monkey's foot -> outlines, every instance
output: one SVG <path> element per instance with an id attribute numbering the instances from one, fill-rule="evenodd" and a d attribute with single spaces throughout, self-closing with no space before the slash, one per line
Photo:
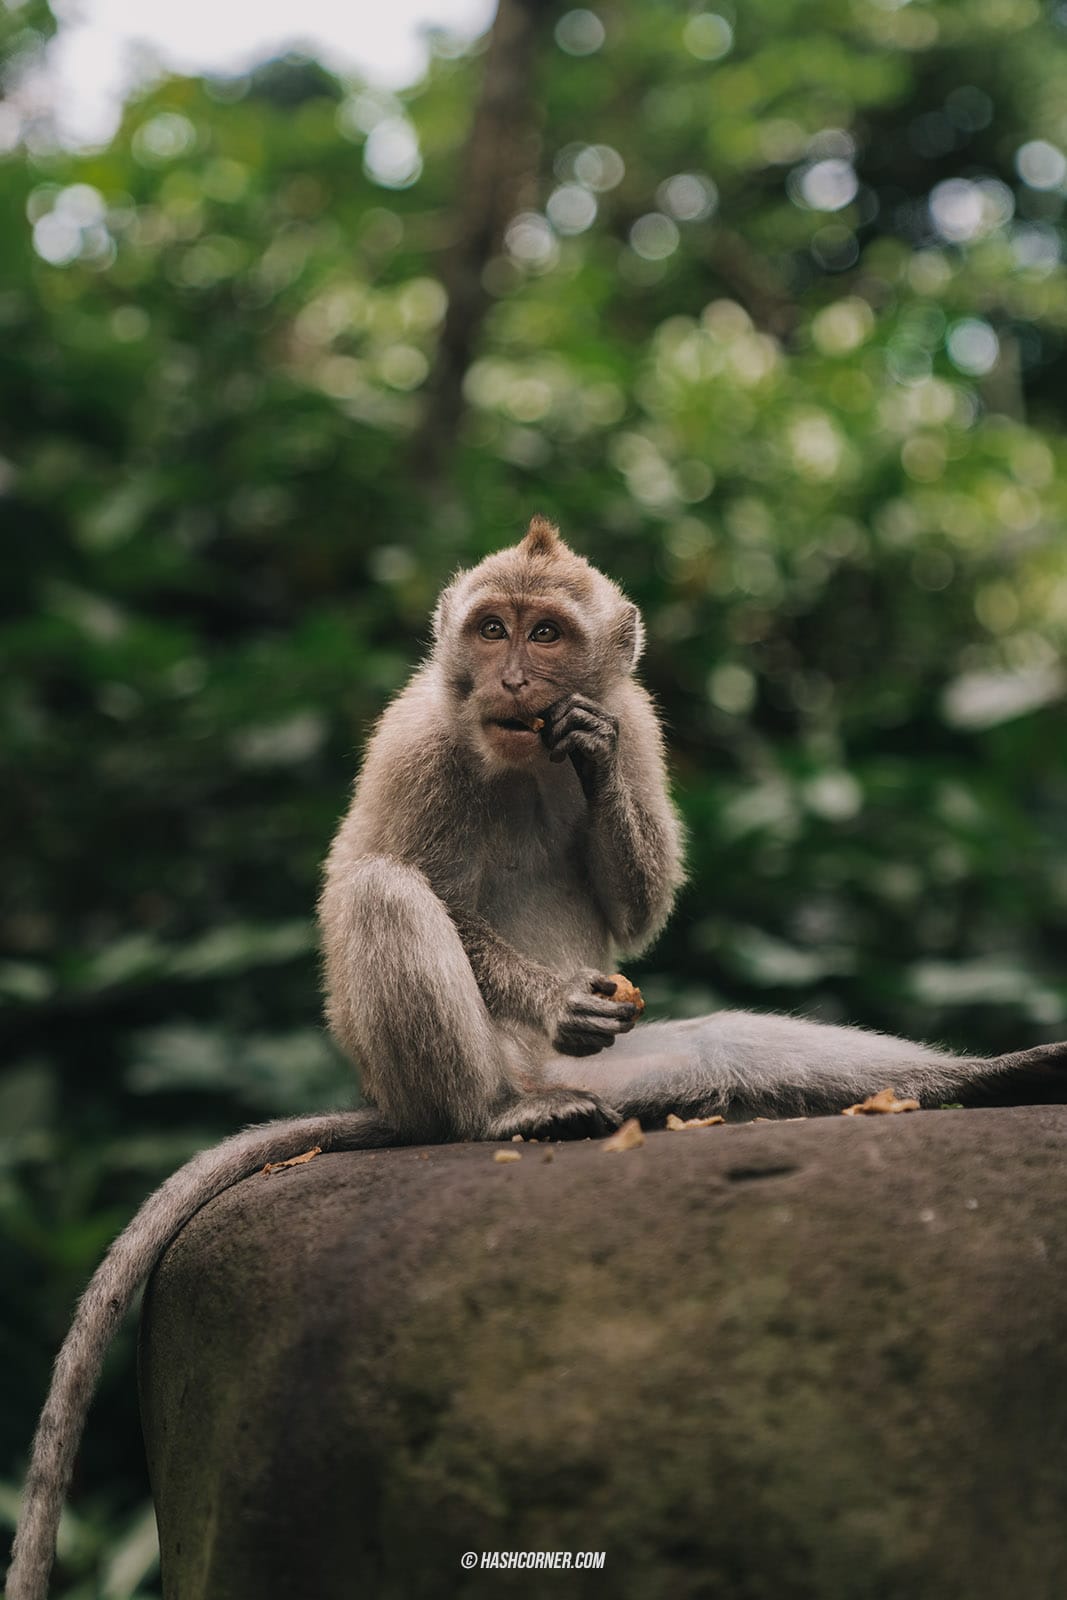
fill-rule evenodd
<path id="1" fill-rule="evenodd" d="M 592 1094 L 582 1090 L 562 1088 L 521 1096 L 492 1118 L 485 1133 L 487 1140 L 512 1139 L 517 1133 L 525 1139 L 574 1139 L 603 1137 L 619 1127 L 622 1119 L 618 1112 Z"/>
<path id="2" fill-rule="evenodd" d="M 1056 1042 L 973 1062 L 975 1075 L 955 1097 L 969 1105 L 1005 1105 L 1067 1102 L 1067 1042 Z"/>

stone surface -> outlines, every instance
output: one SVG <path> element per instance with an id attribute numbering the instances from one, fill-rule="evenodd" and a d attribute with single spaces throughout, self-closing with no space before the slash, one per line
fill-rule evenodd
<path id="1" fill-rule="evenodd" d="M 246 1600 L 272 1593 L 308 1600 L 417 1600 L 488 1595 L 621 1597 L 625 1600 L 1058 1600 L 1067 1586 L 1067 1295 L 1065 1236 L 1067 1109 L 1046 1107 L 737 1125 L 649 1136 L 643 1148 L 612 1155 L 597 1144 L 522 1146 L 520 1162 L 496 1163 L 486 1144 L 337 1155 L 239 1185 L 204 1209 L 169 1248 L 146 1297 L 142 1339 L 142 1411 L 160 1518 L 166 1600 Z M 463 1572 L 466 1550 L 605 1551 L 603 1571 Z"/>

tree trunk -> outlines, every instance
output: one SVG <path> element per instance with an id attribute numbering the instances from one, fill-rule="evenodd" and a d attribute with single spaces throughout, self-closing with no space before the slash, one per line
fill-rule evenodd
<path id="1" fill-rule="evenodd" d="M 473 357 L 490 299 L 483 280 L 485 267 L 500 248 L 506 226 L 517 211 L 535 204 L 538 148 L 538 112 L 533 93 L 538 44 L 545 25 L 557 8 L 554 0 L 500 0 L 492 29 L 480 95 L 461 160 L 456 201 L 457 232 L 441 269 L 448 305 L 444 327 L 426 391 L 424 413 L 411 450 L 415 469 L 423 479 L 438 477 L 455 440 L 463 410 L 462 382 Z"/>

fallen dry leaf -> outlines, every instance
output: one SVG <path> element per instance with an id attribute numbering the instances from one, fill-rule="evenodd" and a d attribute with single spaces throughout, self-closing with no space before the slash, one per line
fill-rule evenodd
<path id="1" fill-rule="evenodd" d="M 321 1146 L 316 1146 L 301 1154 L 283 1161 L 266 1163 L 262 1170 L 263 1174 L 269 1175 L 274 1172 L 305 1164 L 321 1153 Z"/>
<path id="2" fill-rule="evenodd" d="M 644 1144 L 645 1136 L 637 1118 L 629 1118 L 614 1134 L 604 1141 L 603 1149 L 616 1152 L 628 1151 Z"/>
<path id="3" fill-rule="evenodd" d="M 887 1087 L 870 1096 L 864 1101 L 843 1109 L 842 1115 L 888 1114 L 920 1110 L 918 1099 L 898 1099 L 893 1087 Z"/>
<path id="4" fill-rule="evenodd" d="M 725 1118 L 720 1115 L 684 1120 L 671 1112 L 666 1119 L 666 1128 L 672 1131 L 684 1131 L 702 1128 L 725 1123 Z"/>
<path id="5" fill-rule="evenodd" d="M 508 1163 L 520 1161 L 522 1157 L 521 1153 L 517 1151 L 508 1149 L 504 1149 L 495 1151 L 493 1158 L 494 1162 L 499 1163 Z"/>

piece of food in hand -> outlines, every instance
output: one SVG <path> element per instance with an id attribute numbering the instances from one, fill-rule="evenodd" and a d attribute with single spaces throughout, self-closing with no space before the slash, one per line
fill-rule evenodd
<path id="1" fill-rule="evenodd" d="M 843 1109 L 841 1115 L 851 1115 L 892 1114 L 920 1110 L 919 1101 L 912 1098 L 898 1099 L 893 1087 L 887 1087 L 870 1096 L 864 1101 Z"/>
<path id="2" fill-rule="evenodd" d="M 637 1118 L 630 1118 L 624 1122 L 616 1132 L 603 1142 L 603 1149 L 607 1151 L 622 1152 L 642 1146 L 645 1142 L 645 1136 Z"/>
<path id="3" fill-rule="evenodd" d="M 608 976 L 607 981 L 614 984 L 615 988 L 611 998 L 617 1002 L 634 1004 L 637 1016 L 641 1016 L 645 1008 L 645 1004 L 639 988 L 634 986 L 622 973 Z"/>
<path id="4" fill-rule="evenodd" d="M 539 732 L 543 730 L 545 726 L 545 722 L 543 718 L 535 717 L 528 721 L 528 725 L 532 731 Z"/>

